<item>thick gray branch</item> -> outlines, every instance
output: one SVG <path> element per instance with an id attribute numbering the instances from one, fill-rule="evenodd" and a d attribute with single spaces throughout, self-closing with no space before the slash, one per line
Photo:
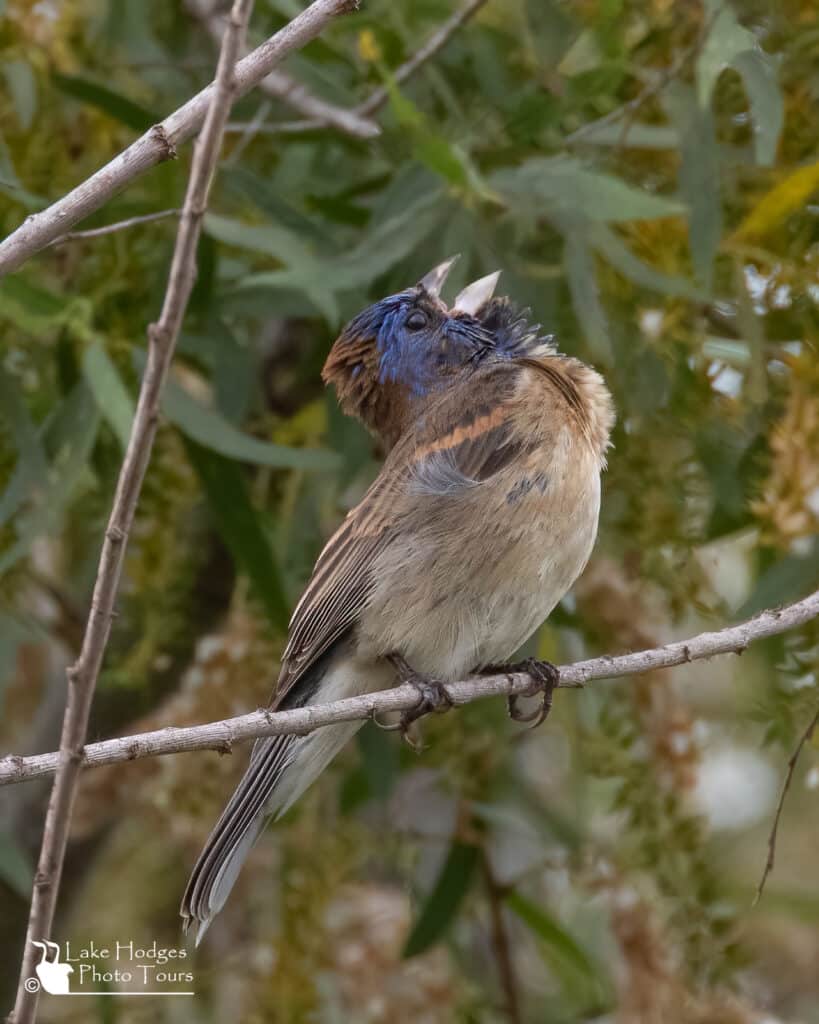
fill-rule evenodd
<path id="1" fill-rule="evenodd" d="M 234 744 L 254 738 L 285 733 L 306 733 L 337 722 L 365 719 L 386 713 L 409 710 L 417 704 L 418 692 L 408 684 L 384 691 L 324 704 L 275 713 L 261 710 L 231 719 L 185 728 L 168 728 L 87 745 L 83 752 L 83 765 L 100 766 L 147 757 L 206 749 L 229 752 Z M 786 632 L 819 616 L 819 591 L 799 602 L 779 609 L 768 610 L 743 623 L 653 649 L 617 656 L 605 656 L 560 667 L 561 687 L 577 687 L 593 680 L 634 675 L 728 653 L 741 653 L 752 641 Z M 456 706 L 491 696 L 532 694 L 532 682 L 524 673 L 472 678 L 446 686 L 451 700 Z M 0 760 L 0 785 L 19 782 L 54 773 L 59 755 L 50 753 L 25 757 L 8 756 Z"/>
<path id="2" fill-rule="evenodd" d="M 77 223 L 98 209 L 140 175 L 165 160 L 175 157 L 177 146 L 194 136 L 201 128 L 214 94 L 216 84 L 212 83 L 163 121 L 151 129 L 101 169 L 47 209 L 29 217 L 0 244 L 0 276 L 15 270 L 34 254 L 68 231 Z M 318 35 L 333 18 L 357 7 L 356 0 L 317 0 L 273 36 L 237 64 L 235 71 L 236 99 L 260 83 L 288 53 L 303 46 Z"/>

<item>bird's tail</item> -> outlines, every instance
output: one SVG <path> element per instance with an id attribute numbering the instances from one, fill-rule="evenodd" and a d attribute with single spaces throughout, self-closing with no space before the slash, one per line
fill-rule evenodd
<path id="1" fill-rule="evenodd" d="M 254 745 L 248 767 L 207 841 L 194 867 L 184 894 L 180 910 L 186 932 L 192 922 L 198 922 L 197 945 L 202 938 L 213 917 L 223 906 L 252 847 L 270 819 L 284 814 L 322 772 L 363 723 L 355 721 L 325 727 L 305 736 L 283 735 L 260 739 Z M 319 680 L 306 680 L 311 702 L 347 694 L 343 666 L 331 666 L 321 665 Z"/>

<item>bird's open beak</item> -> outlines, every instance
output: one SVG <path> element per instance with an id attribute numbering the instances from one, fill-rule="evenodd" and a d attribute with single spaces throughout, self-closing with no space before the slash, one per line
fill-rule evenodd
<path id="1" fill-rule="evenodd" d="M 419 284 L 428 294 L 437 299 L 450 271 L 452 267 L 459 258 L 458 254 L 443 262 L 431 270 L 420 280 Z"/>
<path id="2" fill-rule="evenodd" d="M 462 290 L 455 299 L 452 311 L 464 313 L 473 316 L 492 298 L 501 272 L 497 271 L 471 283 Z"/>

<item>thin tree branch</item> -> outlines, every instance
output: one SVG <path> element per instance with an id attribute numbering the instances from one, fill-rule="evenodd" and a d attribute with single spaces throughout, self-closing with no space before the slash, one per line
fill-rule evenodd
<path id="1" fill-rule="evenodd" d="M 517 980 L 507 926 L 504 916 L 504 902 L 505 888 L 498 881 L 495 876 L 488 851 L 484 845 L 481 849 L 481 861 L 490 913 L 491 931 L 491 943 L 501 985 L 504 994 L 506 1015 L 510 1024 L 522 1024 L 522 1020 Z"/>
<path id="2" fill-rule="evenodd" d="M 442 49 L 459 28 L 463 26 L 486 2 L 486 0 L 467 0 L 427 41 L 418 51 L 392 73 L 392 79 L 397 84 L 401 84 L 415 74 L 419 69 Z M 352 115 L 361 118 L 368 118 L 382 108 L 389 100 L 389 90 L 382 86 L 375 89 L 370 96 L 351 111 Z M 303 120 L 283 122 L 270 126 L 270 130 L 275 133 L 294 134 L 315 130 L 330 123 L 316 116 Z"/>
<path id="3" fill-rule="evenodd" d="M 246 715 L 193 727 L 169 728 L 88 744 L 82 752 L 82 764 L 93 767 L 149 757 L 206 749 L 229 753 L 236 743 L 264 736 L 284 734 L 306 734 L 318 728 L 340 722 L 367 719 L 386 713 L 410 710 L 417 706 L 418 692 L 411 684 L 361 696 L 279 712 L 262 709 Z M 800 601 L 782 608 L 768 610 L 745 622 L 652 649 L 618 656 L 604 656 L 560 667 L 560 687 L 575 688 L 593 680 L 640 674 L 729 653 L 742 653 L 752 641 L 787 632 L 819 616 L 819 591 Z M 447 694 L 454 705 L 463 705 L 482 698 L 504 695 L 533 695 L 533 683 L 527 674 L 515 673 L 506 675 L 479 676 L 446 685 Z M 25 757 L 10 755 L 0 759 L 0 785 L 21 782 L 53 773 L 59 761 L 58 754 L 50 753 Z"/>
<path id="4" fill-rule="evenodd" d="M 100 237 L 128 229 L 132 227 L 171 217 L 179 216 L 181 210 L 173 208 L 137 216 L 96 228 L 68 233 L 56 238 L 50 245 L 55 246 L 72 241 Z"/>
<path id="5" fill-rule="evenodd" d="M 580 142 L 600 129 L 623 120 L 617 147 L 623 149 L 630 128 L 639 110 L 651 99 L 663 91 L 684 69 L 687 63 L 700 52 L 721 9 L 718 5 L 714 13 L 705 21 L 695 41 L 677 54 L 670 64 L 651 79 L 635 97 L 602 117 L 579 127 L 563 141 L 567 146 Z"/>
<path id="6" fill-rule="evenodd" d="M 34 940 L 47 941 L 51 934 L 94 691 L 108 641 L 127 540 L 149 460 L 158 423 L 160 397 L 196 275 L 196 252 L 207 202 L 228 116 L 236 94 L 235 70 L 254 0 L 234 0 L 228 27 L 223 38 L 214 87 L 199 140 L 195 150 L 161 314 L 158 322 L 149 326 L 149 354 L 131 434 L 120 473 L 100 557 L 90 611 L 79 657 L 67 673 L 68 692 L 60 743 L 59 762 L 44 825 L 42 844 L 35 878 L 16 1003 L 11 1019 L 16 1024 L 32 1024 L 36 1013 L 38 991 L 30 991 L 27 982 L 32 974 L 36 955 Z"/>
<path id="7" fill-rule="evenodd" d="M 468 0 L 446 21 L 440 27 L 414 55 L 393 72 L 392 77 L 395 84 L 401 84 L 417 72 L 422 65 L 428 61 L 441 50 L 460 27 L 464 24 L 485 4 L 487 0 Z M 386 87 L 379 87 L 365 101 L 354 109 L 359 116 L 370 116 L 386 104 L 389 98 L 389 93 Z"/>
<path id="8" fill-rule="evenodd" d="M 81 220 L 98 209 L 135 179 L 155 165 L 175 157 L 179 145 L 194 136 L 202 126 L 213 97 L 216 84 L 212 83 L 163 121 L 153 127 L 101 169 L 47 209 L 29 217 L 0 244 L 0 276 L 15 270 L 34 254 L 65 233 Z M 237 98 L 249 92 L 290 52 L 303 46 L 318 35 L 333 18 L 357 8 L 357 0 L 317 0 L 273 36 L 237 64 L 235 73 Z"/>
<path id="9" fill-rule="evenodd" d="M 768 840 L 767 857 L 763 872 L 757 887 L 752 905 L 756 906 L 762 895 L 767 879 L 774 867 L 779 823 L 786 799 L 791 786 L 796 767 L 804 745 L 811 740 L 814 732 L 819 724 L 819 705 L 807 727 L 802 734 L 792 754 L 787 763 L 787 769 L 783 785 L 781 790 Z"/>
<path id="10" fill-rule="evenodd" d="M 366 139 L 380 135 L 380 127 L 373 121 L 355 111 L 334 105 L 316 96 L 285 71 L 276 70 L 267 75 L 259 84 L 259 88 L 273 98 L 280 100 L 308 118 L 317 127 L 332 127 L 355 138 Z M 186 0 L 186 6 L 191 15 L 201 22 L 218 45 L 224 30 L 224 19 L 214 8 L 212 0 Z"/>

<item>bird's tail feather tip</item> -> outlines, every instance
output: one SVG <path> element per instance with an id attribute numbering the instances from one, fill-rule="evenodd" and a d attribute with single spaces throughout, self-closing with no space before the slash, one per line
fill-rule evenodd
<path id="1" fill-rule="evenodd" d="M 189 949 L 192 944 L 195 949 L 199 946 L 211 923 L 212 917 L 201 919 L 196 918 L 188 909 L 183 907 L 180 911 L 180 915 L 182 918 L 182 930 L 186 945 Z M 195 934 L 191 931 L 193 925 L 196 929 Z"/>

